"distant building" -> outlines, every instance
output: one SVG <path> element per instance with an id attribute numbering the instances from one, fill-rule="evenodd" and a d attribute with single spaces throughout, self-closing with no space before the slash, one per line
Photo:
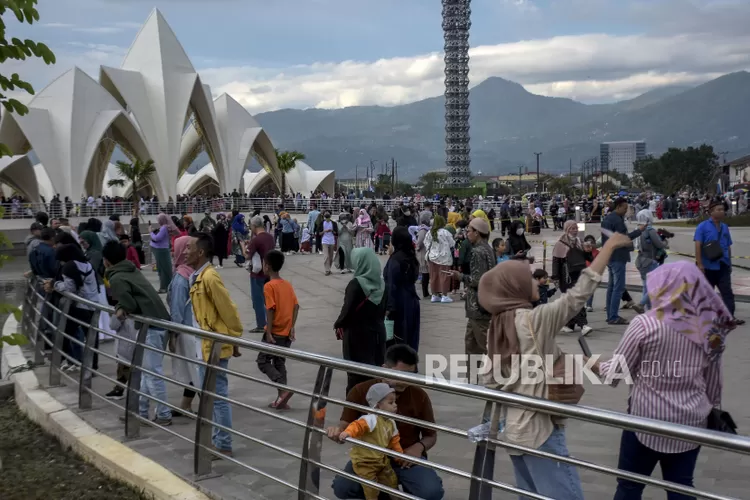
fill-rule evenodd
<path id="1" fill-rule="evenodd" d="M 646 158 L 646 143 L 644 139 L 638 141 L 628 141 L 606 142 L 600 144 L 600 163 L 602 170 L 617 171 L 632 176 L 634 172 L 634 163 L 638 160 Z"/>

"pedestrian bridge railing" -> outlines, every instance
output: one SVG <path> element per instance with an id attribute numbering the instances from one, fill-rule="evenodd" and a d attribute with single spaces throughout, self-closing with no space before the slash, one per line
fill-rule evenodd
<path id="1" fill-rule="evenodd" d="M 687 441 L 739 455 L 750 455 L 750 438 L 634 416 L 591 407 L 564 404 L 492 390 L 479 386 L 427 378 L 422 375 L 351 362 L 341 359 L 239 338 L 233 338 L 175 323 L 132 315 L 139 327 L 136 341 L 113 334 L 120 342 L 127 342 L 134 346 L 132 359 L 124 360 L 95 347 L 98 333 L 111 334 L 98 328 L 100 313 L 114 313 L 113 308 L 88 301 L 67 293 L 43 293 L 40 283 L 28 282 L 25 295 L 21 325 L 23 333 L 31 340 L 35 365 L 45 365 L 49 349 L 49 386 L 59 386 L 63 381 L 78 389 L 78 407 L 83 410 L 92 409 L 94 398 L 125 412 L 124 433 L 126 439 L 138 438 L 141 425 L 145 423 L 192 445 L 195 480 L 211 476 L 212 457 L 216 455 L 236 466 L 288 488 L 286 497 L 325 499 L 320 494 L 320 471 L 324 470 L 379 489 L 397 498 L 414 500 L 418 497 L 361 478 L 322 461 L 321 455 L 325 434 L 325 407 L 332 404 L 370 413 L 380 413 L 396 420 L 460 438 L 468 438 L 467 429 L 453 427 L 445 423 L 431 423 L 357 405 L 328 395 L 333 371 L 351 372 L 375 378 L 393 380 L 456 396 L 485 402 L 484 414 L 477 415 L 477 424 L 489 421 L 497 424 L 503 404 L 620 429 L 625 429 Z M 698 498 L 724 500 L 732 497 L 697 489 L 571 457 L 564 457 L 506 442 L 492 430 L 489 437 L 477 443 L 471 470 L 462 470 L 425 459 L 408 456 L 349 438 L 352 444 L 376 450 L 434 470 L 443 476 L 452 475 L 467 481 L 466 497 L 471 500 L 491 499 L 494 489 L 540 500 L 548 498 L 493 479 L 496 452 L 498 448 L 551 459 L 586 470 L 633 481 Z M 278 384 L 251 374 L 218 366 L 220 343 L 237 346 L 244 350 L 282 356 L 318 367 L 313 390 Z M 185 389 L 195 390 L 200 399 L 197 414 L 187 414 L 194 422 L 193 433 L 185 435 L 140 417 L 138 407 L 139 398 L 144 397 L 178 411 L 177 406 L 140 391 L 141 374 L 148 374 Z M 220 455 L 211 447 L 211 427 L 217 427 L 239 438 L 299 461 L 299 478 L 293 483 L 236 458 Z M 213 402 L 222 399 L 233 405 L 304 430 L 304 438 L 297 449 L 289 449 L 258 437 L 253 428 L 227 428 L 213 421 Z M 290 391 L 309 400 L 306 420 L 298 420 L 266 407 L 259 407 L 215 393 L 216 375 L 220 371 L 232 376 L 233 393 L 247 392 L 254 384 Z M 167 350 L 146 346 L 146 336 L 149 326 L 214 341 L 208 363 L 185 358 Z M 205 371 L 201 387 L 195 387 L 143 367 L 144 354 L 147 350 L 200 365 Z M 131 370 L 127 383 L 118 382 L 111 372 L 92 369 L 94 354 L 128 366 Z M 94 374 L 126 391 L 125 406 L 92 390 L 92 378 Z M 95 311 L 90 324 L 81 323 L 69 313 L 73 303 L 89 306 Z M 65 339 L 82 349 L 82 362 L 62 352 Z M 66 335 L 65 326 L 68 321 L 78 322 L 82 331 L 77 338 Z M 60 368 L 64 359 L 81 369 L 75 377 Z"/>

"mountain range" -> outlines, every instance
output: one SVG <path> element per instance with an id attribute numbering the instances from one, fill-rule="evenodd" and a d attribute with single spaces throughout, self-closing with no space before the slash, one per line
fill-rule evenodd
<path id="1" fill-rule="evenodd" d="M 712 144 L 717 152 L 728 152 L 728 159 L 750 153 L 750 73 L 744 71 L 725 75 L 696 87 L 666 87 L 651 91 L 633 99 L 609 104 L 584 104 L 573 100 L 532 94 L 519 84 L 497 77 L 491 77 L 472 88 L 470 95 L 472 172 L 493 175 L 516 172 L 519 165 L 536 166 L 533 152 L 543 152 L 540 169 L 545 172 L 568 172 L 570 159 L 575 171 L 583 160 L 598 155 L 600 142 L 646 139 L 648 153 L 660 154 L 668 148 Z M 415 181 L 422 173 L 444 169 L 444 98 L 440 96 L 398 106 L 361 106 L 338 109 L 285 109 L 255 115 L 278 149 L 298 150 L 307 156 L 307 163 L 317 170 L 335 170 L 338 178 L 355 177 L 355 166 L 359 165 L 359 175 L 364 176 L 364 166 L 374 159 L 377 174 L 385 161 L 395 158 L 399 167 L 399 179 Z"/>

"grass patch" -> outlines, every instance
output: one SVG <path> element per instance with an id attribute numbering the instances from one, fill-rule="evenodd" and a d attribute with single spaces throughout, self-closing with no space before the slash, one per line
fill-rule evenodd
<path id="1" fill-rule="evenodd" d="M 12 399 L 0 402 L 0 499 L 7 500 L 88 500 L 149 500 L 151 497 L 137 491 L 127 484 L 110 478 L 93 466 L 76 455 L 71 451 L 63 448 L 57 439 L 47 433 L 40 427 L 25 417 Z"/>

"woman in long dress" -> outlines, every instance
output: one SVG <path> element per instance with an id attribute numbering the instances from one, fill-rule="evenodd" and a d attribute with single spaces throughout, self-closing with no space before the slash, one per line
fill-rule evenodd
<path id="1" fill-rule="evenodd" d="M 173 278 L 168 288 L 167 301 L 170 307 L 171 321 L 193 327 L 193 315 L 190 300 L 190 292 L 189 280 L 195 269 L 186 264 L 186 256 L 185 251 L 191 236 L 184 236 L 175 239 L 173 260 L 174 264 Z M 200 361 L 199 355 L 200 351 L 198 338 L 192 335 L 171 332 L 170 336 L 169 347 L 171 351 L 183 357 L 193 360 Z M 173 376 L 182 383 L 197 387 L 199 383 L 198 372 L 198 365 L 179 358 L 172 358 Z M 192 390 L 184 388 L 181 402 L 179 406 L 182 410 L 192 413 L 191 405 L 196 393 Z M 175 412 L 173 416 L 182 415 Z"/>
<path id="2" fill-rule="evenodd" d="M 218 264 L 217 268 L 220 269 L 223 267 L 223 261 L 227 258 L 228 252 L 228 245 L 227 245 L 229 234 L 226 215 L 220 212 L 217 216 L 217 221 L 211 232 L 214 242 L 214 254 L 218 259 Z"/>
<path id="3" fill-rule="evenodd" d="M 406 227 L 401 226 L 394 229 L 391 241 L 393 252 L 385 266 L 383 274 L 386 287 L 387 300 L 386 317 L 394 322 L 394 338 L 389 342 L 406 344 L 418 351 L 420 335 L 420 300 L 416 290 L 416 281 L 419 274 L 419 263 L 417 259 L 413 242 Z"/>
<path id="4" fill-rule="evenodd" d="M 353 267 L 351 254 L 353 249 L 353 239 L 354 231 L 353 226 L 350 221 L 350 216 L 346 213 L 341 213 L 339 217 L 337 247 L 335 262 L 336 267 L 344 274 L 352 271 Z"/>
<path id="5" fill-rule="evenodd" d="M 384 294 L 385 288 L 379 260 L 372 249 L 356 249 L 351 252 L 355 270 L 354 276 L 346 288 L 343 305 L 339 316 L 334 325 L 343 342 L 343 356 L 346 360 L 380 366 L 384 363 L 386 336 L 384 323 L 386 298 Z M 346 394 L 356 385 L 372 378 L 364 375 L 348 373 Z"/>
<path id="6" fill-rule="evenodd" d="M 374 230 L 370 217 L 365 209 L 360 209 L 359 215 L 354 226 L 356 233 L 356 248 L 374 248 L 372 237 Z"/>

